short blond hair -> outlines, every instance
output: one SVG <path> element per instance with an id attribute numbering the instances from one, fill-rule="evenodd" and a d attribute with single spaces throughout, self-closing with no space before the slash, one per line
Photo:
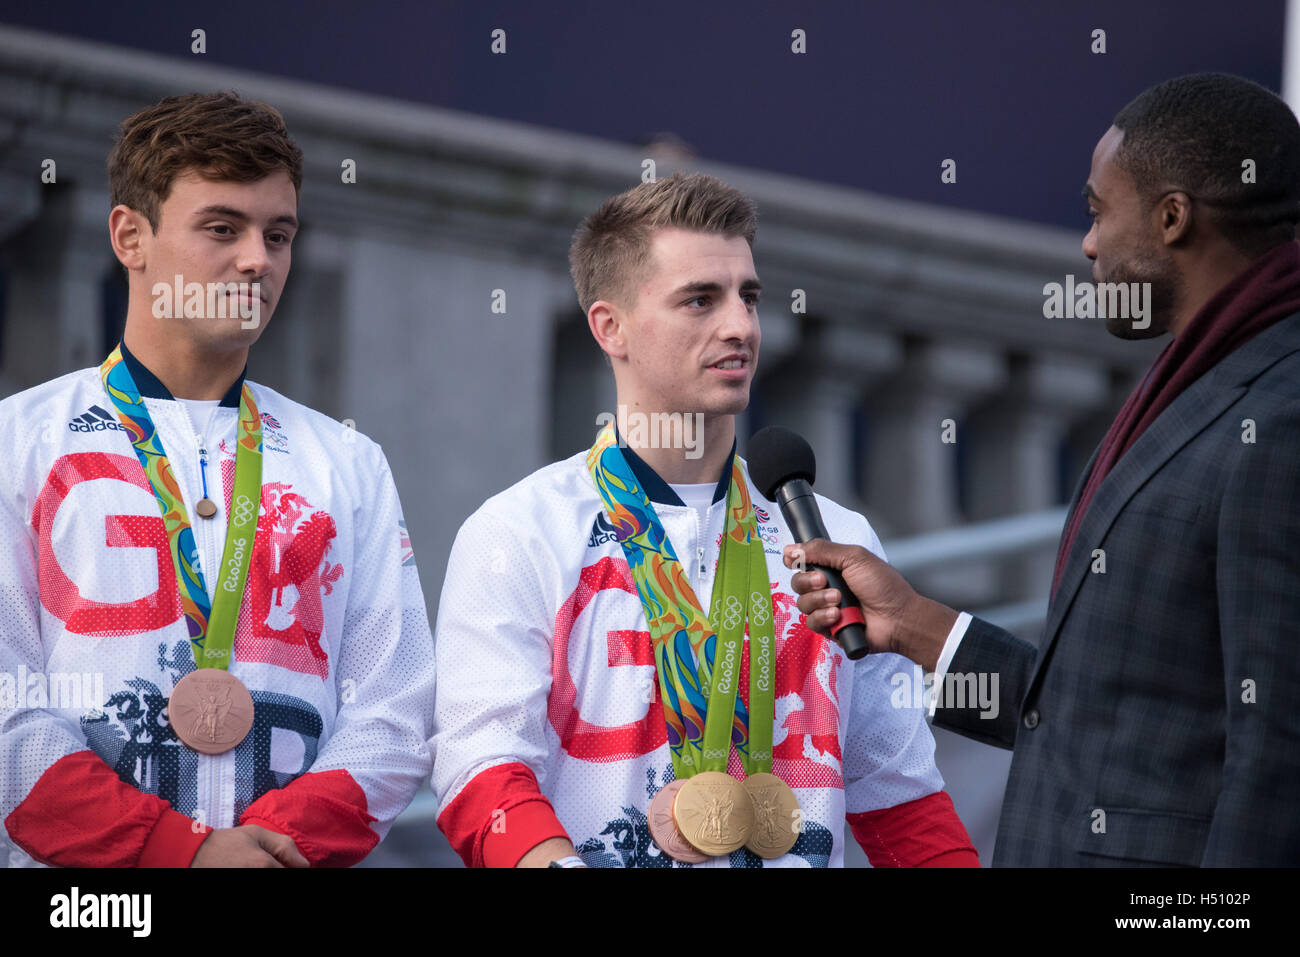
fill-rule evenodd
<path id="1" fill-rule="evenodd" d="M 653 230 L 661 228 L 679 228 L 743 238 L 752 246 L 757 228 L 757 210 L 754 201 L 714 176 L 676 173 L 664 179 L 643 183 L 606 201 L 577 227 L 570 249 L 570 269 L 579 303 L 585 313 L 595 301 L 608 300 L 630 306 L 638 275 L 648 259 Z"/>

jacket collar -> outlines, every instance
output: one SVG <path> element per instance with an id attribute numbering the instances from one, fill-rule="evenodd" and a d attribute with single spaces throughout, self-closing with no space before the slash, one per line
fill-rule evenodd
<path id="1" fill-rule="evenodd" d="M 1205 377 L 1215 376 L 1216 386 L 1227 387 L 1248 384 L 1285 357 L 1300 349 L 1300 312 L 1277 322 L 1222 359 Z"/>
<path id="2" fill-rule="evenodd" d="M 621 450 L 630 468 L 652 503 L 667 505 L 685 506 L 685 504 L 671 487 L 643 460 L 629 447 L 620 445 Z M 715 488 L 712 499 L 713 503 L 724 500 L 729 490 L 732 464 L 735 454 L 736 442 L 733 436 L 733 444 Z M 616 425 L 615 427 L 615 440 L 621 442 Z"/>
<path id="3" fill-rule="evenodd" d="M 123 338 L 119 343 L 121 353 L 133 380 L 142 398 L 174 399 L 174 397 L 158 378 L 133 355 L 127 347 Z M 246 365 L 219 403 L 221 407 L 239 408 L 242 389 L 247 370 Z"/>

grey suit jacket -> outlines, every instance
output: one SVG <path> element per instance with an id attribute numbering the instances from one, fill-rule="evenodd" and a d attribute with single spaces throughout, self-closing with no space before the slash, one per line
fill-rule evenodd
<path id="1" fill-rule="evenodd" d="M 998 672 L 999 713 L 990 720 L 972 708 L 939 708 L 935 724 L 1014 752 L 994 855 L 994 865 L 1300 865 L 1300 318 L 1300 313 L 1278 322 L 1224 359 L 1177 398 L 1124 455 L 1099 487 L 1068 556 L 1039 649 L 980 619 L 973 620 L 950 665 L 950 674 Z"/>

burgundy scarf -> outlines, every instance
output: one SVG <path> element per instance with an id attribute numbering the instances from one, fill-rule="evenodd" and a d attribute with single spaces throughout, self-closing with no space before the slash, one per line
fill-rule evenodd
<path id="1" fill-rule="evenodd" d="M 1161 351 L 1144 380 L 1129 397 L 1104 438 L 1094 466 L 1062 538 L 1051 591 L 1055 595 L 1070 548 L 1097 489 L 1115 465 L 1141 435 L 1184 390 L 1232 352 L 1272 324 L 1300 310 L 1300 241 L 1283 243 L 1256 260 L 1213 296 L 1193 318 L 1184 331 Z"/>

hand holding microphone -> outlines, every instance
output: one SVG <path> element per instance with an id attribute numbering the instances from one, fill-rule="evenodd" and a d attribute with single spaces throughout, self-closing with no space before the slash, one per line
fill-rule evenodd
<path id="1" fill-rule="evenodd" d="M 852 660 L 871 652 L 889 651 L 904 655 L 932 672 L 958 613 L 918 594 L 896 570 L 861 546 L 830 543 L 810 484 L 815 480 L 815 458 L 806 440 L 789 430 L 770 426 L 753 435 L 747 449 L 750 475 L 764 496 L 778 504 L 794 538 L 803 544 L 786 546 L 784 558 L 787 567 L 805 569 L 792 576 L 792 586 L 799 595 L 798 606 L 810 628 L 839 642 Z"/>
<path id="2" fill-rule="evenodd" d="M 898 652 L 933 672 L 948 634 L 958 615 L 955 611 L 916 593 L 896 570 L 863 547 L 835 544 L 820 538 L 802 544 L 786 546 L 784 557 L 788 568 L 807 567 L 792 577 L 791 585 L 799 596 L 798 607 L 805 614 L 808 627 L 824 636 L 832 634 L 842 615 L 841 607 L 843 599 L 838 586 L 827 579 L 825 569 L 836 570 L 860 604 L 870 652 Z"/>

